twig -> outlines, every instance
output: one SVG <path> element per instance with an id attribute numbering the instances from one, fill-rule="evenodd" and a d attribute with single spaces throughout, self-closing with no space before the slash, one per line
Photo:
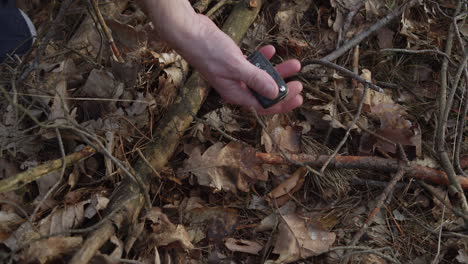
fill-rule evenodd
<path id="1" fill-rule="evenodd" d="M 163 179 L 163 178 L 160 174 L 151 164 L 146 158 L 142 152 L 138 147 L 137 150 L 137 151 L 140 157 L 153 172 L 159 179 Z M 178 178 L 172 177 L 168 177 L 168 179 L 174 182 L 179 185 L 181 185 L 182 184 L 180 180 Z"/>
<path id="2" fill-rule="evenodd" d="M 443 204 L 444 206 L 445 207 L 452 211 L 455 215 L 462 218 L 466 221 L 468 221 L 468 215 L 466 215 L 461 212 L 457 209 L 455 208 L 436 192 L 433 187 L 429 185 L 422 181 L 418 181 L 418 184 L 421 186 L 428 192 Z"/>
<path id="3" fill-rule="evenodd" d="M 365 83 L 362 96 L 358 104 L 358 108 L 354 117 L 352 121 L 349 125 L 346 131 L 345 135 L 334 151 L 329 157 L 324 164 L 320 170 L 322 174 L 332 159 L 337 155 L 343 145 L 344 145 L 348 138 L 351 130 L 355 125 L 359 119 L 360 117 L 365 98 L 366 98 L 368 87 Z"/>
<path id="4" fill-rule="evenodd" d="M 379 251 L 387 250 L 392 251 L 392 248 L 388 247 L 373 249 L 368 247 L 360 246 L 339 246 L 337 247 L 333 247 L 329 249 L 329 253 L 330 251 L 349 250 L 362 250 L 360 251 L 352 252 L 347 255 L 344 256 L 343 259 L 351 255 L 356 254 L 373 254 L 385 259 L 393 263 L 397 263 L 397 264 L 401 263 L 399 261 L 380 252 Z"/>
<path id="5" fill-rule="evenodd" d="M 124 61 L 121 54 L 116 45 L 109 28 L 108 27 L 103 17 L 101 12 L 100 12 L 97 0 L 90 0 L 93 8 L 95 12 L 98 19 L 98 21 L 106 36 L 108 40 L 114 55 L 119 62 L 123 63 Z"/>
<path id="6" fill-rule="evenodd" d="M 452 108 L 453 102 L 454 97 L 459 85 L 458 85 L 463 72 L 465 70 L 468 58 L 468 53 L 464 52 L 464 57 L 462 61 L 460 63 L 453 81 L 450 93 L 446 102 L 444 118 L 442 121 L 445 126 L 447 123 L 449 114 Z M 444 125 L 443 129 L 445 130 L 446 128 Z"/>
<path id="7" fill-rule="evenodd" d="M 339 48 L 342 44 L 344 40 L 344 35 L 345 37 L 347 33 L 356 14 L 357 14 L 364 4 L 364 1 L 360 1 L 360 2 L 355 5 L 357 6 L 352 7 L 348 14 L 347 15 L 343 25 L 339 33 L 337 44 L 337 48 Z"/>
<path id="8" fill-rule="evenodd" d="M 465 127 L 465 119 L 468 114 L 468 70 L 465 66 L 465 87 L 464 96 L 465 98 L 463 106 L 463 110 L 461 111 L 461 115 L 459 119 L 459 124 L 457 134 L 457 136 L 454 149 L 454 165 L 458 172 L 459 173 L 466 176 L 462 167 L 461 168 L 460 159 L 461 145 L 463 141 L 463 135 Z"/>
<path id="9" fill-rule="evenodd" d="M 431 53 L 443 56 L 446 59 L 451 63 L 454 64 L 449 55 L 443 52 L 436 49 L 429 49 L 417 50 L 399 49 L 394 48 L 392 49 L 382 49 L 379 51 L 384 52 L 396 52 L 400 53 L 417 54 L 426 54 Z"/>
<path id="10" fill-rule="evenodd" d="M 338 155 L 333 158 L 329 164 L 329 167 L 347 169 L 365 169 L 386 172 L 397 172 L 400 166 L 400 164 L 395 160 L 381 158 L 373 156 L 342 156 Z M 278 165 L 298 164 L 308 165 L 314 167 L 321 167 L 330 156 L 326 155 L 287 154 L 288 159 L 282 157 L 281 155 L 268 153 L 263 153 L 257 152 L 255 155 L 259 162 L 267 164 Z M 406 174 L 407 176 L 427 181 L 435 184 L 446 185 L 450 184 L 446 172 L 414 164 L 410 164 L 410 167 Z M 456 178 L 459 181 L 463 189 L 468 190 L 468 178 L 460 176 Z M 289 161 L 293 159 L 293 163 Z"/>
<path id="11" fill-rule="evenodd" d="M 239 141 L 239 139 L 237 139 L 232 136 L 228 134 L 219 127 L 215 125 L 211 122 L 208 120 L 206 120 L 199 118 L 194 114 L 193 117 L 196 121 L 204 124 L 209 126 L 213 128 L 223 135 L 223 136 L 232 141 Z"/>
<path id="12" fill-rule="evenodd" d="M 36 167 L 20 173 L 6 179 L 0 180 L 0 193 L 2 193 L 18 189 L 27 184 L 47 174 L 59 169 L 63 167 L 63 160 L 61 157 L 60 159 L 52 160 L 45 163 Z M 69 155 L 65 156 L 65 160 L 66 166 L 72 165 L 77 163 L 83 159 L 87 158 L 95 153 L 95 149 L 87 146 L 80 151 L 73 153 Z"/>
<path id="13" fill-rule="evenodd" d="M 220 0 L 217 4 L 206 13 L 206 16 L 210 17 L 221 8 L 225 5 L 228 5 L 237 3 L 240 0 Z"/>
<path id="14" fill-rule="evenodd" d="M 357 45 L 372 34 L 387 24 L 394 19 L 401 15 L 406 9 L 411 7 L 418 3 L 418 0 L 412 0 L 397 8 L 386 16 L 361 33 L 357 35 L 342 46 L 326 56 L 320 60 L 327 61 L 334 61 L 345 53 L 352 48 Z M 304 67 L 302 72 L 306 72 L 309 70 Z"/>
<path id="15" fill-rule="evenodd" d="M 406 164 L 402 164 L 392 179 L 382 193 L 378 198 L 376 204 L 374 208 L 370 213 L 368 217 L 359 231 L 355 234 L 353 238 L 349 244 L 349 246 L 355 246 L 362 236 L 366 230 L 374 221 L 375 216 L 379 211 L 387 197 L 392 192 L 394 188 L 396 183 L 402 179 L 408 169 L 407 163 L 408 163 L 406 156 L 403 149 L 400 144 L 400 153 L 404 158 Z"/>
<path id="16" fill-rule="evenodd" d="M 465 127 L 465 119 L 468 114 L 468 67 L 465 66 L 464 71 L 465 84 L 464 86 L 465 90 L 461 92 L 465 97 L 465 102 L 463 103 L 463 96 L 460 103 L 463 104 L 463 110 L 461 112 L 462 115 L 459 118 L 457 133 L 457 136 L 455 140 L 454 153 L 454 166 L 457 171 L 462 175 L 467 176 L 463 170 L 460 165 L 460 152 L 463 135 Z M 453 23 L 458 42 L 460 47 L 465 47 L 464 42 L 462 38 L 456 22 L 456 18 L 454 18 Z M 466 59 L 467 55 L 465 50 L 463 50 L 464 56 Z"/>
<path id="17" fill-rule="evenodd" d="M 17 210 L 23 214 L 26 219 L 26 220 L 31 226 L 31 227 L 35 228 L 33 224 L 32 218 L 31 218 L 25 210 L 21 206 L 16 203 L 12 201 L 0 199 L 0 204 L 6 204 L 12 206 L 17 209 Z"/>
<path id="18" fill-rule="evenodd" d="M 266 126 L 262 120 L 261 119 L 257 112 L 254 108 L 250 108 L 262 128 L 276 147 L 278 150 L 282 158 L 293 164 L 298 166 L 305 167 L 311 172 L 319 176 L 323 176 L 323 174 L 310 167 L 310 166 L 301 162 L 290 158 L 290 155 L 287 155 L 281 147 L 277 144 L 275 140 L 271 134 L 266 128 Z"/>
<path id="19" fill-rule="evenodd" d="M 58 128 L 55 128 L 55 130 L 57 137 L 59 147 L 62 158 L 62 167 L 60 173 L 59 179 L 57 181 L 53 186 L 45 195 L 35 208 L 31 216 L 32 219 L 35 219 L 35 216 L 40 208 L 41 208 L 43 204 L 48 198 L 58 187 L 61 183 L 62 182 L 67 165 L 65 161 L 65 152 L 62 140 L 62 137 L 60 132 Z"/>
<path id="20" fill-rule="evenodd" d="M 444 221 L 445 211 L 446 207 L 444 206 L 442 211 L 441 222 L 439 229 L 440 229 L 439 231 L 438 240 L 437 251 L 436 255 L 433 260 L 431 264 L 436 264 L 440 261 L 439 260 L 441 245 L 441 240 L 443 227 Z"/>
<path id="21" fill-rule="evenodd" d="M 447 88 L 448 80 L 447 82 L 448 59 L 444 58 L 441 69 L 439 104 L 439 111 L 437 128 L 436 133 L 436 147 L 442 166 L 447 174 L 449 180 L 461 202 L 461 207 L 463 214 L 468 214 L 468 202 L 459 181 L 457 179 L 455 171 L 445 147 L 445 135 L 447 123 L 446 115 L 447 103 Z M 456 27 L 451 22 L 447 40 L 445 53 L 449 56 L 451 55 L 455 31 Z M 454 16 L 455 18 L 460 12 L 464 1 L 459 0 Z M 464 221 L 467 228 L 468 228 L 468 221 Z"/>
<path id="22" fill-rule="evenodd" d="M 111 154 L 101 142 L 97 137 L 89 133 L 85 129 L 81 129 L 79 125 L 75 123 L 75 127 L 72 128 L 72 131 L 76 133 L 84 142 L 96 149 L 106 157 L 113 161 L 117 166 L 130 180 L 136 183 L 139 188 L 145 199 L 146 204 L 147 208 L 151 208 L 151 200 L 148 193 L 145 185 L 140 177 L 136 176 L 128 169 L 126 167 L 122 162 Z M 90 139 L 95 140 L 93 141 L 97 143 L 92 143 Z"/>
<path id="23" fill-rule="evenodd" d="M 323 59 L 318 60 L 312 59 L 311 60 L 307 60 L 302 63 L 303 67 L 308 66 L 306 65 L 317 64 L 322 65 L 336 70 L 342 74 L 346 76 L 350 77 L 364 84 L 365 85 L 367 84 L 370 88 L 379 92 L 384 92 L 382 88 L 368 81 L 351 71 L 343 67 Z"/>
<path id="24" fill-rule="evenodd" d="M 41 41 L 37 50 L 36 55 L 33 61 L 25 70 L 21 71 L 22 73 L 18 79 L 17 83 L 24 81 L 29 75 L 32 72 L 38 67 L 40 63 L 41 57 L 45 49 L 50 42 L 50 38 L 54 35 L 56 30 L 56 26 L 59 25 L 64 18 L 65 14 L 68 9 L 72 4 L 75 0 L 66 0 L 61 2 L 60 8 L 56 17 L 53 22 L 50 23 L 44 30 L 45 34 Z M 24 68 L 21 64 L 19 68 Z"/>

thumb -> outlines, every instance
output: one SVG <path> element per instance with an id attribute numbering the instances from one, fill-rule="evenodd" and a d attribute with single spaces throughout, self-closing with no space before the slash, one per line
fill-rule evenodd
<path id="1" fill-rule="evenodd" d="M 278 96 L 279 90 L 278 86 L 271 76 L 266 72 L 256 67 L 246 60 L 244 64 L 239 68 L 241 68 L 240 77 L 241 81 L 245 82 L 247 86 L 251 89 L 264 96 L 270 99 L 274 99 Z"/>

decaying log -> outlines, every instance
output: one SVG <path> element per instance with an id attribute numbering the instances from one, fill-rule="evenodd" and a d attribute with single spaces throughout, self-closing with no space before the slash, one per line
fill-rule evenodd
<path id="1" fill-rule="evenodd" d="M 155 170 L 159 170 L 163 168 L 173 154 L 179 142 L 185 131 L 193 121 L 193 115 L 197 113 L 209 92 L 210 88 L 198 72 L 194 72 L 181 90 L 178 98 L 157 125 L 153 137 L 153 142 L 148 144 L 144 152 L 147 162 L 139 158 L 134 167 L 137 175 L 147 187 L 154 176 L 153 169 L 147 164 L 150 164 Z M 129 180 L 124 180 L 120 186 L 114 191 L 107 209 L 108 212 L 124 207 L 125 208 L 122 212 L 117 214 L 116 217 L 123 217 L 123 224 L 130 224 L 136 221 L 138 215 L 144 204 L 144 200 L 140 190 L 136 184 Z M 262 5 L 262 0 L 257 0 L 257 8 L 248 8 L 242 0 L 236 5 L 222 28 L 223 31 L 228 34 L 238 45 L 250 26 L 254 21 L 257 16 Z M 83 263 L 88 263 L 105 241 L 112 235 L 112 232 L 105 232 L 100 230 L 104 228 L 108 229 L 110 225 L 103 225 L 100 229 L 96 230 L 87 240 L 84 245 L 74 256 L 70 263 L 74 264 Z M 99 234 L 103 234 L 107 237 L 102 237 L 98 240 L 92 240 Z"/>

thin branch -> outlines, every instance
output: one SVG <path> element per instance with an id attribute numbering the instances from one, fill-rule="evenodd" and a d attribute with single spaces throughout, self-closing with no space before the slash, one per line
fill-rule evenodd
<path id="1" fill-rule="evenodd" d="M 119 62 L 123 63 L 124 61 L 121 54 L 116 45 L 111 32 L 106 23 L 103 17 L 101 12 L 100 12 L 97 0 L 90 0 L 93 8 L 96 14 L 98 21 L 108 40 L 114 55 Z"/>
<path id="2" fill-rule="evenodd" d="M 455 63 L 451 60 L 449 55 L 443 52 L 436 49 L 428 49 L 418 50 L 398 49 L 394 48 L 390 49 L 382 49 L 379 51 L 384 52 L 395 52 L 399 53 L 416 54 L 435 54 L 443 56 L 446 59 L 452 64 L 454 64 Z"/>
<path id="3" fill-rule="evenodd" d="M 352 254 L 374 254 L 394 263 L 400 263 L 399 261 L 384 254 L 379 252 L 380 251 L 387 250 L 392 251 L 392 248 L 388 247 L 374 249 L 372 248 L 361 246 L 336 246 L 338 247 L 333 247 L 329 249 L 329 253 L 330 251 L 349 250 L 362 250 L 360 251 L 352 252 Z M 346 255 L 342 258 L 347 257 Z"/>
<path id="4" fill-rule="evenodd" d="M 442 230 L 443 230 L 444 219 L 446 207 L 444 206 L 442 211 L 441 222 L 439 229 L 438 242 L 437 247 L 437 251 L 436 255 L 433 260 L 431 264 L 437 264 L 439 261 L 441 245 Z"/>
<path id="5" fill-rule="evenodd" d="M 335 60 L 360 43 L 372 34 L 380 29 L 391 21 L 398 17 L 408 8 L 410 8 L 415 5 L 420 1 L 417 0 L 410 0 L 409 2 L 405 3 L 374 24 L 366 30 L 357 35 L 342 46 L 320 60 L 327 61 L 333 61 Z M 303 73 L 311 69 L 309 69 L 303 68 Z"/>
<path id="6" fill-rule="evenodd" d="M 364 100 L 365 100 L 367 93 L 368 87 L 365 83 L 362 96 L 360 99 L 356 113 L 352 121 L 349 125 L 343 138 L 334 151 L 325 162 L 320 170 L 320 173 L 324 174 L 323 173 L 332 159 L 336 156 L 342 147 L 346 142 L 349 136 L 351 130 L 355 125 L 359 119 L 361 114 L 362 108 L 364 104 Z"/>
<path id="7" fill-rule="evenodd" d="M 364 169 L 385 172 L 397 172 L 400 166 L 399 162 L 396 160 L 383 158 L 372 156 L 342 156 L 338 155 L 333 158 L 329 164 L 329 167 L 345 169 Z M 255 156 L 261 164 L 262 163 L 276 165 L 284 165 L 297 164 L 308 165 L 312 167 L 321 167 L 329 157 L 329 155 L 318 155 L 296 154 L 288 154 L 287 159 L 278 154 L 264 153 L 257 152 Z M 446 173 L 443 171 L 437 170 L 412 163 L 406 174 L 407 176 L 427 181 L 435 184 L 444 185 L 449 185 L 450 183 Z M 457 176 L 456 178 L 460 183 L 464 190 L 468 190 L 468 177 Z"/>
<path id="8" fill-rule="evenodd" d="M 29 183 L 40 178 L 45 175 L 59 169 L 63 167 L 63 160 L 61 157 L 60 159 L 52 160 L 45 163 L 36 167 L 7 178 L 0 181 L 0 193 L 16 190 Z M 95 153 L 95 149 L 87 146 L 80 151 L 65 156 L 65 162 L 67 166 L 78 163 L 80 161 L 88 157 L 89 157 Z"/>
<path id="9" fill-rule="evenodd" d="M 428 192 L 443 204 L 444 206 L 445 207 L 452 211 L 455 215 L 462 218 L 466 221 L 468 221 L 468 215 L 466 215 L 461 212 L 457 209 L 455 208 L 442 197 L 439 194 L 433 187 L 422 181 L 418 181 L 418 184 L 421 186 Z"/>
<path id="10" fill-rule="evenodd" d="M 406 160 L 406 164 L 402 164 L 397 172 L 384 190 L 378 198 L 376 204 L 374 208 L 370 213 L 368 217 L 365 222 L 361 228 L 354 236 L 348 246 L 355 246 L 362 236 L 366 230 L 374 221 L 376 215 L 380 209 L 383 205 L 388 196 L 393 190 L 397 182 L 398 182 L 402 179 L 409 167 L 407 166 L 408 162 Z M 406 159 L 404 151 L 402 147 L 400 147 L 400 155 L 404 156 L 404 160 Z"/>
<path id="11" fill-rule="evenodd" d="M 368 87 L 379 92 L 384 92 L 382 88 L 368 81 L 351 71 L 343 67 L 331 62 L 330 62 L 323 59 L 318 60 L 312 59 L 311 60 L 307 60 L 302 63 L 303 67 L 313 64 L 317 64 L 321 65 L 334 69 L 344 75 L 352 78 L 364 84 L 370 86 Z"/>
<path id="12" fill-rule="evenodd" d="M 31 216 L 32 220 L 33 219 L 44 203 L 48 198 L 58 187 L 61 183 L 62 182 L 67 165 L 65 160 L 65 156 L 66 157 L 64 148 L 61 134 L 58 128 L 55 128 L 55 130 L 57 137 L 59 147 L 62 158 L 62 167 L 60 173 L 59 179 L 53 186 L 45 195 L 35 208 Z"/>
<path id="13" fill-rule="evenodd" d="M 446 150 L 445 137 L 447 124 L 446 113 L 447 105 L 452 101 L 447 99 L 447 87 L 448 83 L 447 79 L 448 59 L 444 58 L 441 69 L 439 103 L 439 111 L 437 128 L 436 133 L 436 146 L 442 166 L 447 174 L 449 180 L 461 202 L 461 207 L 463 214 L 468 214 L 468 203 L 462 187 L 458 179 L 454 168 Z M 449 56 L 451 55 L 453 44 L 453 40 L 456 28 L 451 22 L 447 40 L 445 53 Z M 454 16 L 455 18 L 460 12 L 464 1 L 459 0 Z M 464 221 L 467 228 L 468 226 L 468 221 Z M 463 65 L 466 62 L 462 62 Z M 451 88 L 455 90 L 455 87 Z"/>
<path id="14" fill-rule="evenodd" d="M 206 13 L 206 16 L 210 17 L 221 8 L 226 5 L 229 5 L 237 3 L 240 0 L 220 0 L 217 4 Z"/>

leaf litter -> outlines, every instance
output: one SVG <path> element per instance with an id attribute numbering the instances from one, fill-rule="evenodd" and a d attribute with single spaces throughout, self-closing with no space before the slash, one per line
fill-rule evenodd
<path id="1" fill-rule="evenodd" d="M 349 129 L 349 137 L 338 151 L 338 156 L 363 156 L 402 159 L 400 144 L 409 161 L 434 170 L 444 170 L 434 150 L 442 56 L 429 53 L 416 54 L 411 52 L 427 49 L 444 50 L 448 28 L 454 22 L 446 16 L 455 12 L 457 6 L 449 1 L 420 1 L 360 43 L 357 63 L 351 61 L 356 49 L 334 62 L 353 71 L 374 84 L 387 83 L 383 94 L 369 89 L 364 99 L 361 116 L 353 127 L 349 127 L 365 87 L 328 68 L 314 69 L 312 74 L 299 74 L 293 78 L 302 81 L 305 87 L 304 105 L 292 113 L 257 118 L 247 110 L 219 102 L 219 98 L 210 96 L 198 115 L 190 131 L 172 131 L 184 135 L 173 156 L 148 187 L 151 206 L 140 209 L 123 224 L 118 203 L 111 194 L 128 180 L 123 168 L 138 176 L 133 167 L 143 151 L 151 146 L 155 126 L 173 105 L 192 70 L 185 60 L 154 34 L 152 25 L 134 2 L 114 1 L 99 5 L 117 46 L 122 54 L 122 61 L 117 61 L 103 33 L 84 3 L 75 3 L 66 13 L 68 17 L 56 25 L 43 50 L 38 45 L 22 63 L 8 61 L 0 66 L 1 84 L 14 99 L 0 101 L 0 180 L 8 179 L 50 160 L 63 158 L 61 148 L 67 156 L 88 144 L 76 130 L 90 134 L 105 145 L 109 154 L 98 153 L 67 168 L 48 173 L 11 192 L 0 193 L 0 249 L 0 262 L 9 260 L 15 263 L 67 263 L 86 246 L 85 240 L 101 225 L 108 223 L 107 216 L 115 214 L 115 232 L 106 239 L 107 243 L 94 252 L 92 263 L 118 263 L 118 259 L 146 263 L 338 263 L 352 252 L 352 263 L 427 263 L 436 259 L 441 263 L 467 263 L 467 245 L 462 232 L 464 225 L 463 218 L 449 208 L 459 208 L 460 200 L 441 185 L 428 190 L 412 179 L 404 178 L 391 192 L 371 224 L 366 223 L 379 196 L 393 175 L 387 171 L 328 168 L 322 173 L 300 162 L 263 164 L 256 157 L 257 153 L 279 155 L 285 159 L 304 154 L 317 156 L 319 160 L 330 156 Z M 282 59 L 296 58 L 302 61 L 324 57 L 402 5 L 405 1 L 359 0 L 339 0 L 321 1 L 295 0 L 291 1 L 273 1 L 265 6 L 247 33 L 241 48 L 248 54 L 262 44 L 273 43 Z M 24 8 L 41 31 L 50 27 L 54 3 L 39 5 L 25 1 Z M 452 149 L 462 112 L 465 85 L 454 94 L 456 106 L 449 114 L 447 144 Z M 354 235 L 365 228 L 365 232 L 354 251 L 338 247 L 350 245 Z M 460 62 L 462 48 L 456 40 L 450 61 Z M 457 18 L 460 36 L 467 37 L 466 23 Z M 218 14 L 215 22 L 220 23 L 232 8 L 226 7 Z M 460 143 L 462 158 L 468 149 L 466 140 Z M 392 48 L 407 49 L 406 53 L 381 51 Z M 58 188 L 43 202 L 45 196 L 56 183 Z M 449 64 L 450 75 L 455 75 L 456 66 Z M 18 108 L 18 103 L 27 110 L 27 115 Z M 248 1 L 251 7 L 256 7 L 257 1 Z M 13 88 L 10 80 L 18 80 Z M 59 132 L 49 126 L 59 126 Z"/>

